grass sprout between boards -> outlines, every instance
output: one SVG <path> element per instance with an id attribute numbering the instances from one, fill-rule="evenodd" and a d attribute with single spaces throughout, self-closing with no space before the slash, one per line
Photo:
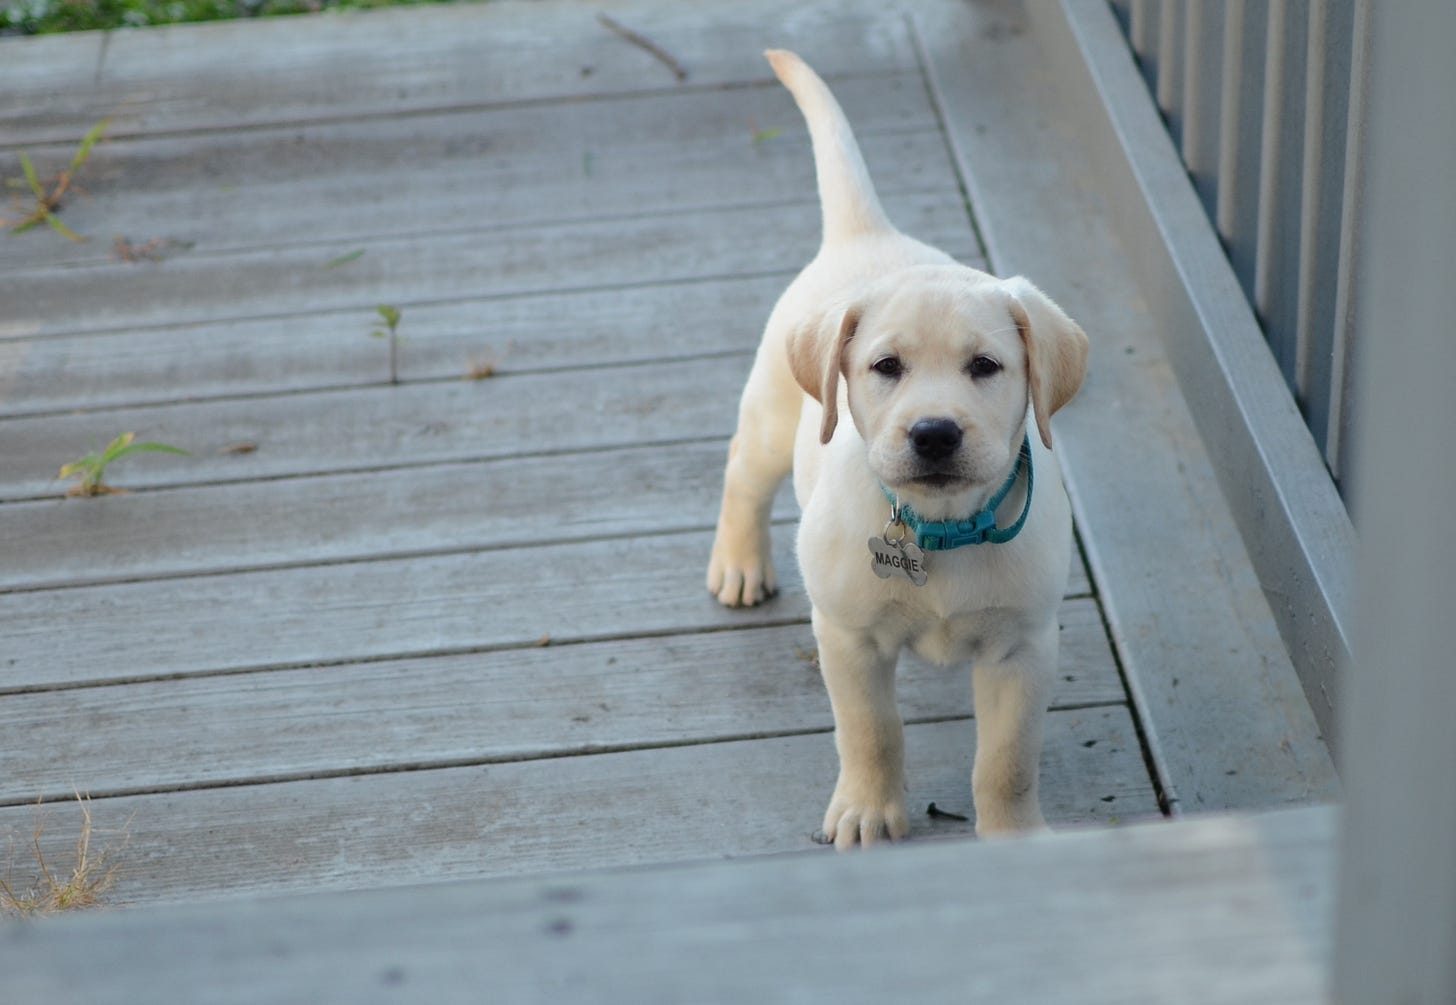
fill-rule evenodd
<path id="1" fill-rule="evenodd" d="M 68 496 L 90 497 L 126 491 L 105 484 L 104 477 L 108 465 L 132 453 L 139 452 L 162 452 L 187 456 L 188 451 L 171 445 L 153 442 L 134 443 L 136 433 L 125 433 L 115 438 L 101 453 L 91 452 L 76 460 L 62 466 L 57 477 L 64 479 L 78 479 L 78 483 L 67 491 Z"/>
<path id="2" fill-rule="evenodd" d="M 22 151 L 20 157 L 24 180 L 8 179 L 6 185 L 11 188 L 28 189 L 34 200 L 34 204 L 25 215 L 16 220 L 0 220 L 0 226 L 10 227 L 12 235 L 17 235 L 44 223 L 71 240 L 81 242 L 87 240 L 68 227 L 57 216 L 79 170 L 86 162 L 109 122 L 103 119 L 85 134 L 67 169 L 56 174 L 49 184 L 43 183 L 28 154 Z M 23 206 L 23 197 L 16 197 L 17 204 Z"/>

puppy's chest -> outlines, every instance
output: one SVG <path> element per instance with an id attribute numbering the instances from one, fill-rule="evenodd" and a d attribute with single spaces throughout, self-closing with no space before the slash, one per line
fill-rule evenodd
<path id="1" fill-rule="evenodd" d="M 901 632 L 901 643 L 929 662 L 944 665 L 973 661 L 987 651 L 1003 648 L 1007 639 L 1017 634 L 1015 626 L 1019 621 L 1014 612 L 1004 609 L 986 609 L 943 615 L 928 611 L 923 606 L 908 606 L 896 612 Z"/>
<path id="2" fill-rule="evenodd" d="M 1025 621 L 1022 600 L 1014 588 L 1018 578 L 1006 576 L 1007 570 L 988 552 L 930 552 L 930 574 L 927 584 L 917 587 L 907 582 L 895 582 L 885 606 L 881 608 L 882 625 L 892 634 L 886 641 L 911 650 L 929 662 L 944 665 L 961 663 L 1004 651 L 1021 637 Z"/>

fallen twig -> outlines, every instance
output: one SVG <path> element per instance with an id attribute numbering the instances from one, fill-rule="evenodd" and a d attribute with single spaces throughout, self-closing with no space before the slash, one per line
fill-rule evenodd
<path id="1" fill-rule="evenodd" d="M 193 243 L 166 238 L 152 238 L 140 244 L 135 244 L 122 235 L 114 238 L 112 255 L 122 262 L 134 263 L 146 261 L 151 262 L 161 262 L 166 256 L 166 251 L 171 248 L 190 249 Z"/>
<path id="2" fill-rule="evenodd" d="M 598 19 L 601 24 L 628 42 L 641 48 L 656 58 L 671 70 L 678 81 L 686 80 L 688 74 L 685 68 L 670 54 L 646 37 L 628 28 L 604 13 L 599 13 Z"/>

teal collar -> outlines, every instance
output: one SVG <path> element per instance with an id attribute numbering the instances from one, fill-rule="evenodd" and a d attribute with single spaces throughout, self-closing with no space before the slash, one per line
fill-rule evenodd
<path id="1" fill-rule="evenodd" d="M 924 551 L 945 551 L 968 545 L 987 543 L 1000 544 L 1014 539 L 1023 527 L 1031 506 L 1033 486 L 1033 468 L 1028 434 L 1024 439 L 1016 464 L 1007 480 L 983 508 L 965 520 L 926 521 L 909 506 L 900 504 L 896 495 L 882 485 L 882 490 L 892 506 L 891 523 L 899 523 L 915 533 L 915 544 Z M 1026 474 L 1026 495 L 1022 512 L 1012 525 L 997 529 L 995 512 L 1011 491 L 1024 467 Z"/>

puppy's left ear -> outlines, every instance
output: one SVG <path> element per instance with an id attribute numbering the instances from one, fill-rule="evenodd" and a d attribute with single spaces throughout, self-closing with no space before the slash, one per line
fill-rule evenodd
<path id="1" fill-rule="evenodd" d="M 1085 377 L 1089 341 L 1083 330 L 1048 297 L 1024 277 L 1017 276 L 1003 281 L 1002 286 L 1009 295 L 1009 310 L 1019 330 L 1026 352 L 1029 390 L 1038 431 L 1045 446 L 1051 447 L 1050 417 L 1074 397 Z"/>

